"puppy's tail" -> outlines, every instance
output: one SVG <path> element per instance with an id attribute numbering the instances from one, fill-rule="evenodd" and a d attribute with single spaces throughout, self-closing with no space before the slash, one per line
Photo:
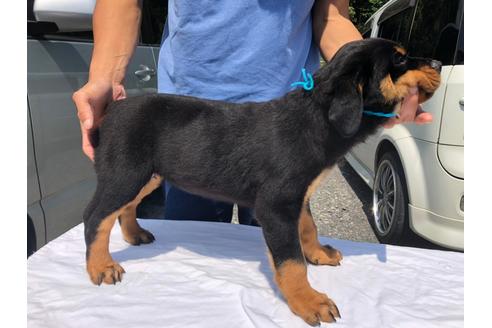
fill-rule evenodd
<path id="1" fill-rule="evenodd" d="M 94 149 L 98 147 L 99 143 L 99 128 L 97 128 L 95 129 L 90 131 L 89 134 L 89 140 L 91 144 Z"/>

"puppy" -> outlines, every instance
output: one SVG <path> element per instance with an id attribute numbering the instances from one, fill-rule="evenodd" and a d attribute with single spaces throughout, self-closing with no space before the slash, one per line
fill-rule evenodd
<path id="1" fill-rule="evenodd" d="M 254 209 L 270 253 L 276 283 L 292 311 L 311 325 L 334 321 L 340 314 L 334 302 L 311 287 L 307 280 L 306 261 L 319 265 L 339 265 L 342 257 L 340 252 L 329 246 L 320 245 L 308 203 L 317 186 L 341 157 L 354 145 L 364 140 L 386 122 L 387 118 L 362 115 L 364 107 L 390 114 L 414 86 L 418 86 L 420 103 L 429 98 L 440 85 L 440 63 L 429 59 L 411 58 L 398 44 L 382 39 L 368 39 L 349 43 L 339 50 L 332 60 L 314 75 L 314 88 L 310 91 L 300 89 L 290 92 L 281 98 L 266 102 L 236 104 L 168 94 L 150 95 L 126 99 L 112 103 L 95 139 L 95 167 L 98 182 L 95 194 L 84 214 L 87 269 L 93 284 L 121 282 L 124 270 L 110 255 L 108 249 L 110 231 L 118 218 L 126 241 L 134 245 L 153 242 L 153 235 L 140 227 L 136 220 L 136 207 L 142 198 L 159 186 L 164 179 L 185 190 L 210 198 L 237 203 Z"/>

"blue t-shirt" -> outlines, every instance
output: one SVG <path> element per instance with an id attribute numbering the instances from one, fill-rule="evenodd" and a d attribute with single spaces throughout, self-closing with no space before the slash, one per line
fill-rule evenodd
<path id="1" fill-rule="evenodd" d="M 169 0 L 168 17 L 164 31 L 159 57 L 158 70 L 158 92 L 186 95 L 210 99 L 238 102 L 270 100 L 281 96 L 292 89 L 291 83 L 302 80 L 301 75 L 302 67 L 312 74 L 319 66 L 319 50 L 313 41 L 311 11 L 315 0 Z"/>

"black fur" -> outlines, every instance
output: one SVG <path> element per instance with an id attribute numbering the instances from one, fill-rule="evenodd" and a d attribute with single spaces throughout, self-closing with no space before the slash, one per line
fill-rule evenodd
<path id="1" fill-rule="evenodd" d="M 112 103 L 97 135 L 98 145 L 95 154 L 95 165 L 98 181 L 97 190 L 84 215 L 87 247 L 93 242 L 97 228 L 101 220 L 133 199 L 154 173 L 183 189 L 206 197 L 235 202 L 255 209 L 256 216 L 263 229 L 265 238 L 276 266 L 288 259 L 303 261 L 298 232 L 298 218 L 306 191 L 311 182 L 325 169 L 334 165 L 352 147 L 366 138 L 388 119 L 362 116 L 363 107 L 368 106 L 389 114 L 400 99 L 385 99 L 380 90 L 380 81 L 389 74 L 396 80 L 404 71 L 394 65 L 395 43 L 380 39 L 370 39 L 347 44 L 314 77 L 313 91 L 295 90 L 278 99 L 267 102 L 236 104 L 168 94 L 150 95 L 130 98 Z"/>

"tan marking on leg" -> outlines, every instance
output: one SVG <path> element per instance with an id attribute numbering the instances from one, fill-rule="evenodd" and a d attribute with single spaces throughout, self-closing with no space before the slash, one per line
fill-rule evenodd
<path id="1" fill-rule="evenodd" d="M 318 325 L 320 321 L 327 322 L 334 322 L 336 317 L 340 317 L 338 309 L 333 301 L 324 294 L 318 292 L 311 287 L 307 279 L 307 270 L 305 265 L 292 260 L 286 260 L 275 272 L 275 280 L 287 302 L 291 310 L 311 325 Z"/>
<path id="2" fill-rule="evenodd" d="M 89 255 L 87 259 L 87 268 L 91 281 L 99 286 L 103 282 L 109 284 L 113 284 L 121 280 L 124 270 L 118 263 L 113 260 L 109 252 L 109 239 L 111 230 L 120 211 L 116 211 L 101 221 L 98 228 L 95 239 L 89 246 Z"/>
<path id="3" fill-rule="evenodd" d="M 120 225 L 124 240 L 133 245 L 137 245 L 150 243 L 154 241 L 155 237 L 148 231 L 142 228 L 138 223 L 136 219 L 136 206 L 132 205 L 128 205 L 127 207 L 123 209 L 119 218 Z"/>
<path id="4" fill-rule="evenodd" d="M 149 181 L 141 190 L 135 199 L 123 208 L 119 217 L 120 224 L 124 239 L 129 243 L 133 245 L 138 245 L 142 243 L 150 243 L 155 240 L 154 236 L 148 231 L 140 227 L 136 219 L 136 209 L 141 200 L 161 185 L 162 181 L 162 177 L 154 174 Z"/>
<path id="5" fill-rule="evenodd" d="M 340 261 L 343 259 L 341 252 L 329 246 L 322 246 L 319 242 L 317 235 L 317 229 L 309 209 L 309 202 L 311 197 L 319 186 L 327 176 L 331 173 L 332 169 L 331 168 L 325 170 L 315 178 L 308 188 L 305 195 L 304 200 L 299 219 L 299 233 L 301 245 L 305 258 L 310 262 L 314 264 L 329 265 L 340 265 Z"/>
<path id="6" fill-rule="evenodd" d="M 125 205 L 102 220 L 99 225 L 94 241 L 89 245 L 89 249 L 87 261 L 87 270 L 93 283 L 100 285 L 103 282 L 111 284 L 121 281 L 124 270 L 118 263 L 113 260 L 109 252 L 109 240 L 111 230 L 117 218 L 125 212 L 126 217 L 129 217 L 129 211 L 132 211 L 131 207 L 136 207 L 145 196 L 149 194 L 160 185 L 162 181 L 162 177 L 153 175 L 149 182 L 142 188 L 133 201 Z M 131 208 L 126 210 L 129 206 Z"/>
<path id="7" fill-rule="evenodd" d="M 317 189 L 319 186 L 330 173 L 332 171 L 332 167 L 327 169 L 323 170 L 311 183 L 308 187 L 304 198 L 304 203 L 306 203 L 311 197 Z"/>
<path id="8" fill-rule="evenodd" d="M 161 176 L 154 174 L 149 181 L 140 191 L 133 201 L 132 201 L 124 207 L 132 205 L 136 206 L 140 203 L 142 199 L 148 195 L 157 188 L 161 185 L 163 179 Z"/>
<path id="9" fill-rule="evenodd" d="M 311 263 L 319 265 L 330 265 L 335 266 L 339 265 L 343 257 L 341 252 L 328 245 L 324 246 L 319 243 L 316 226 L 308 208 L 309 204 L 304 202 L 301 212 L 299 223 L 299 232 L 302 249 L 305 257 Z"/>

